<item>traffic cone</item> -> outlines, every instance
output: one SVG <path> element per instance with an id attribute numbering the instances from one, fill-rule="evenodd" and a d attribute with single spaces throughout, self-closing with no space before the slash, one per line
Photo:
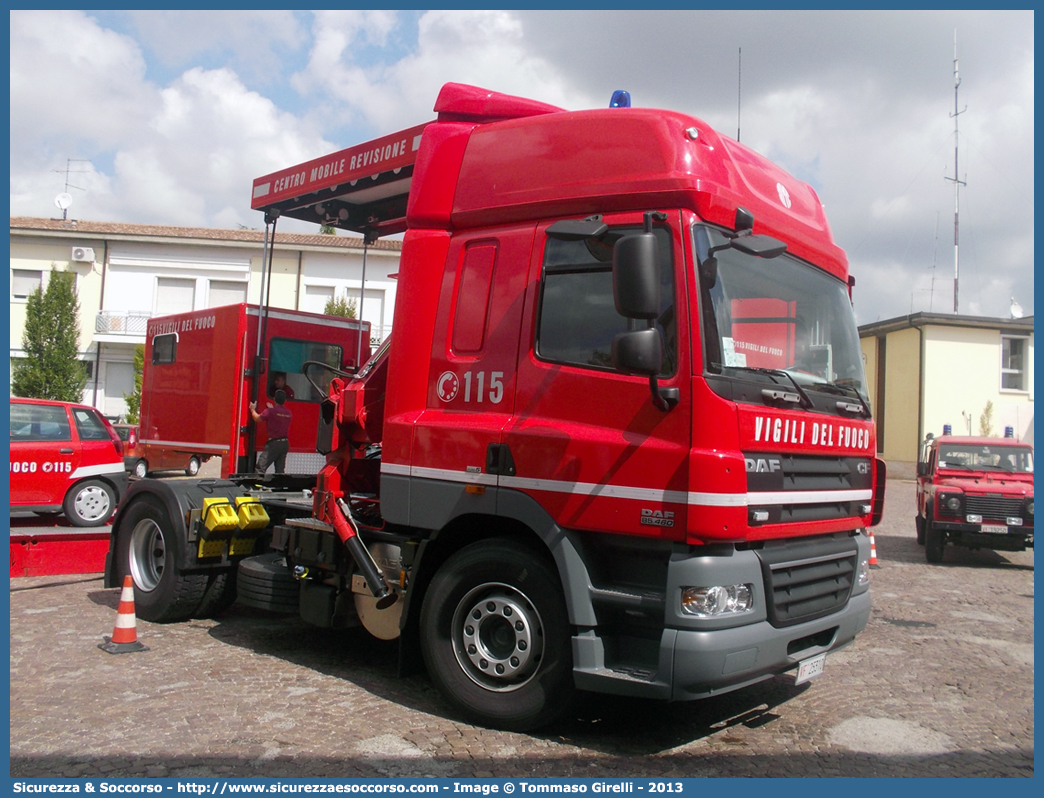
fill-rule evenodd
<path id="1" fill-rule="evenodd" d="M 131 576 L 127 575 L 124 579 L 114 631 L 111 638 L 106 638 L 106 642 L 97 647 L 111 654 L 126 653 L 149 650 L 146 646 L 137 641 L 134 602 L 133 581 Z"/>
<path id="2" fill-rule="evenodd" d="M 875 541 L 874 535 L 872 531 L 869 531 L 870 543 L 871 551 L 869 561 L 869 567 L 873 569 L 878 569 L 880 568 L 877 557 Z"/>

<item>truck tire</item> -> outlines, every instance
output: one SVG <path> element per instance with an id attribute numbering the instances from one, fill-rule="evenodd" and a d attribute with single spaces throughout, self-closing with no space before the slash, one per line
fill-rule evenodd
<path id="1" fill-rule="evenodd" d="M 108 522 L 116 509 L 116 497 L 113 488 L 102 480 L 86 480 L 73 486 L 66 495 L 63 504 L 63 510 L 66 517 L 73 526 L 82 527 L 100 526 Z"/>
<path id="2" fill-rule="evenodd" d="M 300 584 L 290 573 L 284 555 L 277 552 L 246 558 L 240 562 L 237 578 L 237 602 L 242 605 L 274 612 L 290 614 L 299 612 L 299 602 Z"/>
<path id="3" fill-rule="evenodd" d="M 190 618 L 200 604 L 206 590 L 208 578 L 206 574 L 181 574 L 177 565 L 183 548 L 187 544 L 175 530 L 167 512 L 157 500 L 144 496 L 134 501 L 124 512 L 117 544 L 117 566 L 120 577 L 129 573 L 135 582 L 135 615 L 150 622 L 172 622 Z"/>
<path id="4" fill-rule="evenodd" d="M 916 540 L 919 545 L 925 545 L 925 519 L 919 515 L 915 516 Z"/>
<path id="5" fill-rule="evenodd" d="M 945 538 L 943 532 L 935 528 L 930 519 L 926 519 L 925 524 L 925 550 L 927 563 L 939 564 L 943 561 L 945 546 Z"/>
<path id="6" fill-rule="evenodd" d="M 565 711 L 574 692 L 569 621 L 558 577 L 551 564 L 530 549 L 513 541 L 494 539 L 476 542 L 455 553 L 436 573 L 425 595 L 420 617 L 420 643 L 428 673 L 446 698 L 470 719 L 485 726 L 521 732 L 545 725 Z"/>
<path id="7" fill-rule="evenodd" d="M 132 473 L 136 478 L 143 479 L 148 475 L 148 462 L 143 458 L 136 460 Z"/>
<path id="8" fill-rule="evenodd" d="M 200 460 L 197 456 L 193 455 L 189 460 L 185 470 L 186 475 L 191 477 L 196 476 L 200 469 Z"/>
<path id="9" fill-rule="evenodd" d="M 231 569 L 211 574 L 208 579 L 208 583 L 202 599 L 192 617 L 199 619 L 211 618 L 221 613 L 233 604 L 237 597 L 237 569 Z"/>

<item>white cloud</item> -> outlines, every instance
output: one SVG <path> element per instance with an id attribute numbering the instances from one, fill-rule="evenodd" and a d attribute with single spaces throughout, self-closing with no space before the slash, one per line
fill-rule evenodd
<path id="1" fill-rule="evenodd" d="M 542 101 L 567 107 L 584 107 L 588 98 L 570 89 L 568 80 L 543 59 L 529 54 L 521 23 L 512 13 L 503 11 L 429 11 L 419 19 L 416 49 L 396 62 L 359 64 L 353 58 L 354 45 L 378 31 L 381 39 L 388 36 L 396 20 L 379 12 L 323 12 L 316 15 L 315 41 L 308 67 L 293 78 L 297 90 L 328 96 L 320 111 L 330 124 L 347 125 L 362 123 L 378 134 L 432 119 L 435 100 L 445 82 L 469 83 L 507 93 L 539 97 Z"/>
<path id="2" fill-rule="evenodd" d="M 100 27 L 81 11 L 11 11 L 11 140 L 13 157 L 41 163 L 47 156 L 36 146 L 41 140 L 49 150 L 58 151 L 82 142 L 91 142 L 100 147 L 109 146 L 143 124 L 158 103 L 155 91 L 145 79 L 145 63 L 137 44 L 127 37 Z"/>

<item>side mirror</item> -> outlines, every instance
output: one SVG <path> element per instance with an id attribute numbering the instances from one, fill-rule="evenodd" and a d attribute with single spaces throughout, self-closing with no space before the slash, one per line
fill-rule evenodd
<path id="1" fill-rule="evenodd" d="M 656 327 L 616 334 L 611 344 L 611 357 L 614 368 L 621 373 L 653 377 L 657 375 L 662 367 L 663 357 L 661 336 Z"/>
<path id="2" fill-rule="evenodd" d="M 731 247 L 744 253 L 757 257 L 769 259 L 777 257 L 785 252 L 788 247 L 785 243 L 766 235 L 749 235 L 745 236 L 738 236 L 731 240 Z"/>
<path id="3" fill-rule="evenodd" d="M 928 473 L 928 464 L 924 462 L 917 462 L 917 476 L 926 476 Z"/>
<path id="4" fill-rule="evenodd" d="M 660 278 L 657 257 L 657 240 L 652 232 L 644 232 L 623 237 L 615 243 L 613 251 L 613 290 L 616 309 L 619 314 L 629 319 L 655 320 L 660 314 Z"/>

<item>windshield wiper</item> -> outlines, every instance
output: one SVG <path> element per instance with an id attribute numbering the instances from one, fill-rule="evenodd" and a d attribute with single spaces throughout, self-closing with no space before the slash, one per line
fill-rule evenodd
<path id="1" fill-rule="evenodd" d="M 810 386 L 813 390 L 838 396 L 853 397 L 858 400 L 859 406 L 854 405 L 842 402 L 837 402 L 837 409 L 849 412 L 857 412 L 867 417 L 871 417 L 872 413 L 868 405 L 858 390 L 853 387 L 843 386 L 828 382 L 817 383 Z"/>
<path id="2" fill-rule="evenodd" d="M 784 370 L 757 367 L 741 366 L 740 369 L 753 372 L 766 374 L 770 376 L 782 376 L 787 378 L 796 390 L 799 397 L 799 404 L 804 408 L 808 409 L 814 407 L 813 403 L 807 394 L 794 378 L 793 376 Z M 778 394 L 778 392 L 771 392 L 763 391 L 762 393 L 768 398 L 780 400 L 785 400 L 786 394 Z"/>

